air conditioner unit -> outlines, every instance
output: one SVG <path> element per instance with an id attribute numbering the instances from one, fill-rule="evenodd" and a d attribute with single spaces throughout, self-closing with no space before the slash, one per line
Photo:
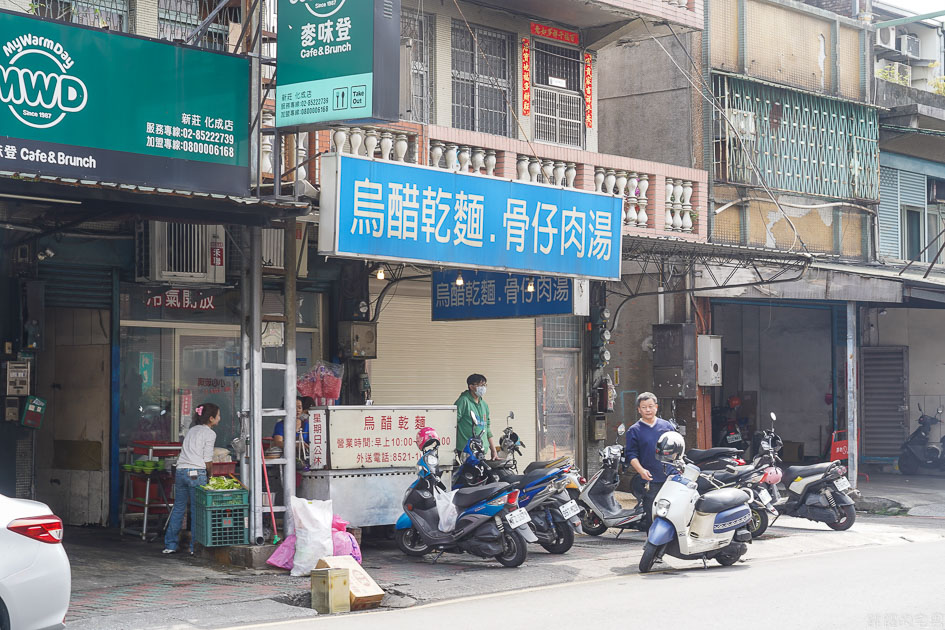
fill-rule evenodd
<path id="1" fill-rule="evenodd" d="M 920 56 L 920 44 L 918 35 L 910 33 L 906 33 L 899 37 L 899 44 L 898 51 L 909 57 L 918 59 Z"/>
<path id="2" fill-rule="evenodd" d="M 876 45 L 883 48 L 891 50 L 897 50 L 896 26 L 889 27 L 883 27 L 876 30 Z"/>
<path id="3" fill-rule="evenodd" d="M 203 225 L 154 221 L 143 221 L 136 224 L 136 239 L 135 246 L 136 280 L 140 282 L 151 282 L 207 284 L 225 283 L 225 231 L 223 225 Z"/>
<path id="4" fill-rule="evenodd" d="M 284 269 L 284 233 L 282 229 L 263 228 L 262 233 L 262 248 L 263 267 L 273 269 Z M 314 230 L 311 226 L 307 231 L 304 223 L 297 223 L 295 228 L 297 257 L 296 262 L 298 277 L 306 277 L 308 273 L 308 253 L 307 249 L 308 235 Z"/>

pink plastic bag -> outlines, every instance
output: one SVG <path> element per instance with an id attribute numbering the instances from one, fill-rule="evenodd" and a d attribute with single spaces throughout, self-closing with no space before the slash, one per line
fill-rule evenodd
<path id="1" fill-rule="evenodd" d="M 296 535 L 288 535 L 267 560 L 267 564 L 280 568 L 291 570 L 294 564 L 294 559 Z"/>
<path id="2" fill-rule="evenodd" d="M 333 546 L 333 556 L 351 555 L 360 564 L 362 561 L 362 555 L 358 543 L 353 535 L 345 531 L 334 531 L 332 536 Z"/>
<path id="3" fill-rule="evenodd" d="M 349 523 L 341 518 L 341 517 L 335 514 L 333 517 L 332 526 L 332 530 L 335 531 L 345 532 Z"/>

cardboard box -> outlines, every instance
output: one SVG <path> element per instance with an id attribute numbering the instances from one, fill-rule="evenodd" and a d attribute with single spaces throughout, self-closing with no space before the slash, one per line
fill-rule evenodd
<path id="1" fill-rule="evenodd" d="M 804 456 L 804 442 L 796 442 L 784 441 L 781 456 L 782 460 L 786 463 L 802 463 Z"/>
<path id="2" fill-rule="evenodd" d="M 331 614 L 341 612 L 349 612 L 351 608 L 351 597 L 349 581 L 349 570 L 345 568 L 317 568 L 311 572 L 311 606 L 320 614 Z"/>
<path id="3" fill-rule="evenodd" d="M 350 606 L 352 611 L 378 607 L 383 599 L 385 593 L 352 556 L 333 556 L 319 559 L 316 569 L 329 568 L 343 568 L 349 570 Z"/>

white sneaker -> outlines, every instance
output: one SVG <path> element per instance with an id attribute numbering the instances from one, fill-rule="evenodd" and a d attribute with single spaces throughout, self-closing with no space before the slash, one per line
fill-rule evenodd
<path id="1" fill-rule="evenodd" d="M 172 549 L 166 548 L 162 550 L 162 554 L 173 554 L 177 553 L 177 549 Z"/>

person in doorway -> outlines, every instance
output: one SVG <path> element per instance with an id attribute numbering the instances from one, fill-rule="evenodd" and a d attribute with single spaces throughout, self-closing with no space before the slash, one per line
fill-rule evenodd
<path id="1" fill-rule="evenodd" d="M 309 433 L 308 412 L 310 408 L 314 407 L 314 399 L 310 397 L 298 397 L 296 401 L 296 431 L 297 445 L 301 439 L 307 444 L 309 439 Z M 272 437 L 272 446 L 284 448 L 285 422 L 280 420 L 274 426 Z"/>
<path id="2" fill-rule="evenodd" d="M 189 550 L 190 554 L 194 555 L 194 526 L 196 519 L 196 488 L 208 483 L 208 471 L 211 467 L 216 436 L 214 428 L 221 420 L 220 408 L 214 403 L 205 403 L 195 408 L 193 416 L 193 423 L 186 433 L 177 463 L 175 478 L 175 498 L 165 537 L 164 555 L 178 552 L 179 537 L 188 503 L 190 504 L 190 522 L 191 534 Z"/>
<path id="3" fill-rule="evenodd" d="M 486 392 L 487 378 L 481 374 L 471 374 L 467 379 L 467 390 L 461 393 L 455 403 L 457 410 L 457 434 L 455 448 L 458 452 L 462 452 L 466 444 L 471 437 L 482 432 L 482 437 L 489 443 L 489 455 L 491 459 L 496 459 L 496 449 L 491 430 L 488 404 L 483 399 Z"/>
<path id="4" fill-rule="evenodd" d="M 654 393 L 644 392 L 637 397 L 636 402 L 639 420 L 630 427 L 626 435 L 625 458 L 643 481 L 650 484 L 643 497 L 645 513 L 644 525 L 648 529 L 652 521 L 652 508 L 653 502 L 667 476 L 663 465 L 656 457 L 656 444 L 661 435 L 669 431 L 675 431 L 673 424 L 657 416 L 658 401 Z"/>

